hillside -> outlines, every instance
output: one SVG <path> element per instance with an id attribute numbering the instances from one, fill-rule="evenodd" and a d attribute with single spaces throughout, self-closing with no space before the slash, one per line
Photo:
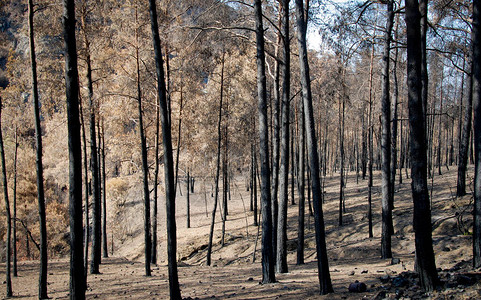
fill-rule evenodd
<path id="1" fill-rule="evenodd" d="M 419 292 L 413 273 L 414 243 L 412 227 L 412 204 L 410 196 L 410 182 L 404 178 L 404 183 L 396 188 L 394 215 L 395 231 L 393 238 L 393 253 L 396 264 L 380 259 L 380 195 L 379 180 L 374 181 L 373 207 L 374 215 L 374 239 L 368 239 L 366 214 L 367 210 L 366 181 L 360 180 L 358 185 L 354 174 L 349 175 L 346 190 L 346 224 L 339 228 L 337 224 L 338 190 L 338 176 L 327 177 L 324 210 L 326 221 L 327 241 L 331 275 L 335 291 L 333 295 L 319 296 L 312 224 L 313 218 L 306 217 L 306 265 L 295 266 L 297 205 L 289 207 L 289 236 L 288 253 L 289 273 L 277 275 L 278 284 L 260 285 L 260 239 L 257 244 L 256 261 L 252 263 L 258 228 L 252 226 L 252 214 L 249 210 L 249 193 L 244 189 L 243 178 L 239 177 L 233 188 L 226 225 L 225 247 L 220 247 L 221 221 L 217 218 L 212 268 L 205 266 L 205 260 L 212 201 L 209 190 L 205 199 L 201 181 L 192 197 L 192 228 L 186 229 L 185 196 L 178 196 L 177 211 L 179 273 L 183 297 L 195 299 L 381 299 L 393 299 L 402 297 L 444 299 L 478 299 L 481 294 L 481 288 L 478 281 L 479 272 L 471 270 L 471 235 L 462 233 L 459 226 L 464 225 L 467 230 L 471 230 L 470 202 L 471 194 L 455 201 L 451 195 L 455 186 L 456 168 L 450 168 L 434 178 L 433 200 L 434 244 L 437 265 L 445 285 L 445 289 L 426 296 Z M 149 278 L 143 277 L 142 236 L 142 206 L 139 201 L 131 207 L 138 215 L 131 213 L 124 222 L 130 225 L 134 234 L 121 245 L 115 245 L 114 255 L 102 262 L 100 275 L 89 276 L 87 298 L 114 299 L 134 298 L 163 299 L 168 297 L 167 269 L 165 263 L 165 249 L 163 203 L 160 207 L 160 264 L 153 267 L 153 276 Z M 36 298 L 37 263 L 26 261 L 19 264 L 19 277 L 13 279 L 14 298 L 23 299 Z M 49 296 L 56 299 L 66 299 L 68 294 L 68 259 L 52 260 L 49 266 Z M 348 293 L 348 286 L 357 280 L 366 283 L 368 290 L 364 293 Z"/>

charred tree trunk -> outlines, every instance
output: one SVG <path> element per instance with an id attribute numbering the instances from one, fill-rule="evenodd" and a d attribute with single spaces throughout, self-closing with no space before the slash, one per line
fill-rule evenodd
<path id="1" fill-rule="evenodd" d="M 95 126 L 96 126 L 96 115 L 93 91 L 93 85 L 91 61 L 89 48 L 90 44 L 85 31 L 86 20 L 86 11 L 82 15 L 82 24 L 84 28 L 84 39 L 86 51 L 87 74 L 86 75 L 87 79 L 89 103 L 90 128 L 91 166 L 93 197 L 92 196 L 93 212 L 93 225 L 92 248 L 90 267 L 90 274 L 99 274 L 99 266 L 101 262 L 101 205 L 100 192 L 99 169 L 99 165 L 97 153 L 97 138 Z"/>
<path id="2" fill-rule="evenodd" d="M 382 227 L 381 250 L 381 257 L 384 259 L 392 257 L 391 244 L 391 236 L 393 226 L 392 221 L 392 202 L 391 198 L 392 194 L 391 177 L 391 128 L 390 124 L 391 118 L 390 83 L 389 75 L 390 67 L 390 47 L 392 36 L 392 32 L 394 16 L 392 0 L 388 0 L 387 5 L 387 12 L 388 16 L 387 21 L 384 40 L 383 67 L 382 74 L 382 97 L 381 95 L 382 107 L 381 121 L 382 129 L 381 142 L 382 154 Z"/>
<path id="3" fill-rule="evenodd" d="M 316 248 L 318 263 L 318 273 L 320 288 L 320 294 L 327 294 L 333 292 L 328 265 L 327 250 L 325 238 L 325 232 L 322 208 L 322 204 L 321 183 L 319 173 L 319 166 L 316 137 L 313 111 L 308 59 L 306 40 L 307 24 L 304 14 L 305 13 L 302 0 L 296 0 L 296 20 L 298 29 L 297 33 L 299 49 L 299 53 L 301 80 L 306 126 L 308 154 L 310 163 L 311 185 L 313 198 L 314 214 L 316 234 Z"/>
<path id="4" fill-rule="evenodd" d="M 79 114 L 79 91 L 77 57 L 75 30 L 75 0 L 63 0 L 63 24 L 65 47 L 65 73 L 68 127 L 69 170 L 69 204 L 70 226 L 70 289 L 69 291 L 70 299 L 85 299 L 86 279 L 84 272 L 83 254 L 82 209 L 82 169 L 81 144 Z"/>
<path id="5" fill-rule="evenodd" d="M 152 264 L 157 264 L 157 246 L 158 240 L 157 236 L 158 230 L 158 196 L 159 174 L 159 166 L 160 136 L 160 103 L 158 103 L 158 99 L 157 97 L 156 114 L 156 119 L 155 124 L 156 128 L 155 143 L 155 154 L 154 177 L 153 200 L 152 227 L 152 238 L 151 261 Z M 181 86 L 181 100 L 182 98 L 182 84 Z"/>
<path id="6" fill-rule="evenodd" d="M 149 0 L 151 25 L 153 44 L 156 64 L 157 82 L 157 88 L 161 111 L 161 119 L 164 153 L 164 169 L 166 201 L 167 241 L 168 264 L 170 299 L 182 299 L 178 279 L 177 261 L 176 257 L 177 245 L 176 231 L 175 210 L 175 185 L 171 130 L 171 124 L 169 118 L 169 112 L 167 106 L 166 88 L 164 74 L 162 54 L 160 43 L 159 27 L 157 17 L 156 3 L 155 0 Z"/>
<path id="7" fill-rule="evenodd" d="M 143 187 L 144 207 L 144 252 L 145 276 L 151 276 L 151 270 L 150 266 L 151 260 L 151 250 L 152 246 L 150 229 L 151 230 L 150 196 L 148 178 L 149 174 L 146 138 L 144 128 L 142 102 L 141 80 L 140 75 L 140 63 L 139 50 L 138 33 L 136 30 L 136 53 L 137 97 L 139 121 L 139 127 L 141 147 L 142 170 L 143 174 L 142 183 Z M 137 18 L 137 10 L 136 12 L 136 20 Z"/>
<path id="8" fill-rule="evenodd" d="M 280 132 L 281 104 L 280 85 L 279 48 L 282 46 L 281 41 L 282 41 L 281 32 L 277 33 L 277 43 L 275 47 L 276 54 L 276 58 L 274 62 L 274 81 L 273 85 L 274 111 L 274 115 L 271 121 L 273 124 L 272 161 L 272 210 L 273 232 L 274 257 L 278 254 L 276 253 L 277 235 L 279 204 L 278 200 L 280 163 Z M 279 17 L 278 15 L 279 23 L 278 25 L 280 29 L 282 25 L 282 5 L 279 1 Z"/>
<path id="9" fill-rule="evenodd" d="M 14 172 L 13 181 L 14 179 L 13 188 L 13 276 L 16 277 L 18 276 L 17 255 L 17 229 L 16 225 L 17 217 L 17 202 L 16 204 L 17 196 L 16 192 L 17 190 L 17 166 L 18 150 L 18 146 L 19 146 L 18 142 L 17 123 L 15 126 L 15 139 L 14 162 Z"/>
<path id="10" fill-rule="evenodd" d="M 300 121 L 299 148 L 299 160 L 300 162 L 299 179 L 300 185 L 299 183 L 298 217 L 298 233 L 297 256 L 297 265 L 304 264 L 304 239 L 305 217 L 305 126 L 304 109 L 302 101 L 300 101 L 300 106 L 301 108 L 299 117 Z"/>
<path id="11" fill-rule="evenodd" d="M 473 239 L 473 264 L 475 268 L 479 268 L 481 265 L 481 30 L 480 17 L 481 3 L 478 1 L 473 1 L 473 28 L 472 32 L 473 48 L 473 84 L 474 88 L 473 93 L 474 130 L 474 144 L 475 166 L 474 193 L 474 210 Z"/>
<path id="12" fill-rule="evenodd" d="M 287 258 L 287 217 L 288 195 L 288 187 L 289 183 L 288 179 L 289 171 L 289 132 L 290 100 L 290 56 L 289 23 L 289 0 L 284 0 L 280 2 L 282 19 L 283 45 L 283 54 L 284 62 L 282 66 L 282 73 L 283 77 L 282 88 L 281 138 L 280 149 L 281 147 L 280 159 L 279 208 L 277 228 L 277 251 L 276 268 L 278 273 L 288 273 Z"/>
<path id="13" fill-rule="evenodd" d="M 217 158 L 216 167 L 214 199 L 214 205 L 211 218 L 212 218 L 210 228 L 208 247 L 207 252 L 206 263 L 209 267 L 211 264 L 211 258 L 213 238 L 215 222 L 215 217 L 218 203 L 219 185 L 220 169 L 221 149 L 222 135 L 221 131 L 222 119 L 223 95 L 224 69 L 225 55 L 224 51 L 222 57 L 221 78 L 220 95 L 220 99 L 217 129 Z"/>
<path id="14" fill-rule="evenodd" d="M 471 68 L 468 80 L 468 97 L 465 110 L 464 119 L 462 130 L 461 140 L 459 144 L 459 158 L 458 163 L 457 186 L 457 190 L 456 194 L 458 197 L 466 195 L 466 173 L 468 157 L 469 143 L 471 133 L 472 119 L 473 92 L 473 61 L 471 61 Z"/>
<path id="15" fill-rule="evenodd" d="M 268 131 L 267 108 L 267 97 L 265 67 L 264 34 L 262 8 L 261 0 L 255 0 L 254 4 L 256 25 L 255 24 L 256 36 L 257 58 L 257 77 L 258 99 L 259 132 L 260 144 L 261 178 L 261 190 L 262 230 L 262 283 L 271 283 L 275 282 L 274 264 L 273 256 L 272 233 L 273 229 L 272 222 L 270 181 L 269 158 Z"/>
<path id="16" fill-rule="evenodd" d="M 101 128 L 102 132 L 100 136 L 102 140 L 101 154 L 102 174 L 102 184 L 103 188 L 102 199 L 102 241 L 103 257 L 106 258 L 108 257 L 108 253 L 107 224 L 107 220 L 106 197 L 106 181 L 105 158 L 105 133 L 103 119 Z"/>
<path id="17" fill-rule="evenodd" d="M 426 139 L 424 125 L 423 101 L 422 92 L 423 92 L 421 79 L 422 75 L 421 68 L 423 55 L 422 54 L 422 44 L 420 23 L 421 17 L 417 0 L 406 0 L 407 49 L 407 68 L 408 72 L 407 76 L 410 132 L 410 146 L 411 166 L 412 192 L 414 207 L 413 225 L 415 233 L 416 261 L 418 274 L 419 274 L 421 288 L 426 291 L 432 291 L 437 286 L 439 281 L 436 268 L 433 248 L 432 245 L 432 235 L 431 214 L 427 183 L 427 172 Z"/>
<path id="18" fill-rule="evenodd" d="M 47 249 L 47 240 L 46 217 L 43 175 L 42 148 L 42 139 L 40 119 L 39 94 L 38 92 L 37 69 L 34 36 L 34 28 L 33 19 L 34 15 L 33 0 L 28 0 L 29 22 L 29 31 L 30 53 L 32 76 L 32 90 L 34 111 L 35 123 L 36 158 L 37 188 L 38 212 L 39 216 L 40 238 L 40 258 L 39 281 L 39 299 L 44 299 L 48 298 L 47 289 L 47 268 L 48 264 Z M 10 233 L 8 237 L 10 244 Z M 11 215 L 9 211 L 7 215 Z"/>
<path id="19" fill-rule="evenodd" d="M 83 114 L 82 99 L 79 94 L 78 102 L 79 100 L 79 110 L 81 126 L 83 157 L 83 166 L 85 171 L 84 175 L 85 197 L 85 225 L 84 229 L 85 233 L 84 252 L 84 270 L 85 282 L 87 282 L 89 264 L 88 263 L 88 256 L 89 252 L 88 252 L 90 236 L 89 210 L 89 197 L 88 164 L 87 142 L 86 138 L 85 123 Z M 87 287 L 85 284 L 85 288 Z"/>
<path id="20" fill-rule="evenodd" d="M 372 197 L 373 175 L 373 149 L 374 145 L 373 140 L 373 119 L 372 115 L 373 105 L 372 97 L 373 81 L 373 69 L 374 49 L 374 41 L 371 49 L 370 68 L 369 90 L 368 115 L 368 161 L 367 165 L 368 171 L 368 228 L 368 234 L 369 238 L 373 238 L 373 232 L 372 209 Z"/>
<path id="21" fill-rule="evenodd" d="M 190 173 L 188 169 L 187 174 L 187 181 L 186 194 L 187 192 L 186 199 L 186 214 L 187 218 L 186 223 L 187 228 L 190 228 Z"/>
<path id="22" fill-rule="evenodd" d="M 6 288 L 6 297 L 12 297 L 13 295 L 12 289 L 11 272 L 11 232 L 12 228 L 11 223 L 11 218 L 10 205 L 8 195 L 8 191 L 7 178 L 4 148 L 3 137 L 1 127 L 1 122 L 2 100 L 0 96 L 0 156 L 2 167 L 3 190 L 4 194 L 5 205 L 7 226 L 6 245 L 6 264 L 5 262 L 6 270 L 6 282 L 5 280 Z"/>

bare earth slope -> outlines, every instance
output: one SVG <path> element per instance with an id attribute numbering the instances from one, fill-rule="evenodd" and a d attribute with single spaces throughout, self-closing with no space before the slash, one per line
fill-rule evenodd
<path id="1" fill-rule="evenodd" d="M 195 299 L 410 299 L 426 298 L 439 299 L 481 299 L 480 270 L 471 270 L 471 215 L 472 206 L 466 207 L 472 198 L 471 194 L 456 200 L 451 196 L 455 192 L 456 168 L 452 167 L 440 176 L 435 176 L 432 195 L 434 229 L 433 233 L 436 262 L 445 286 L 442 290 L 429 294 L 424 294 L 418 290 L 416 277 L 413 273 L 414 245 L 412 226 L 412 201 L 410 195 L 410 181 L 403 176 L 403 185 L 396 184 L 393 247 L 394 264 L 389 260 L 380 260 L 380 194 L 379 181 L 375 179 L 373 192 L 374 238 L 368 239 L 367 216 L 367 182 L 360 179 L 357 185 L 355 174 L 349 174 L 346 191 L 346 203 L 345 226 L 337 226 L 339 176 L 327 177 L 324 208 L 330 269 L 335 293 L 319 297 L 313 226 L 313 218 L 309 217 L 306 205 L 306 265 L 295 266 L 296 252 L 297 204 L 288 208 L 289 220 L 288 227 L 289 233 L 288 254 L 289 274 L 277 274 L 278 284 L 259 285 L 261 277 L 260 260 L 260 238 L 256 246 L 258 228 L 253 226 L 253 216 L 249 209 L 249 195 L 244 186 L 244 178 L 239 178 L 233 187 L 226 224 L 225 246 L 221 248 L 220 241 L 222 223 L 218 212 L 212 260 L 213 267 L 205 266 L 206 248 L 212 204 L 210 189 L 205 196 L 201 179 L 197 184 L 195 193 L 191 197 L 192 228 L 186 229 L 185 197 L 185 185 L 181 186 L 184 195 L 177 198 L 177 217 L 179 276 L 183 297 Z M 102 261 L 101 275 L 89 275 L 87 297 L 103 299 L 168 299 L 167 269 L 165 263 L 165 232 L 164 203 L 159 204 L 160 215 L 159 234 L 159 265 L 153 267 L 152 277 L 144 277 L 143 258 L 142 203 L 133 204 L 129 219 L 131 235 L 121 243 L 115 240 L 114 255 Z M 37 262 L 20 262 L 19 267 L 19 277 L 12 279 L 15 299 L 33 299 L 37 297 Z M 55 299 L 68 299 L 68 259 L 49 261 L 49 296 Z M 357 280 L 367 284 L 367 293 L 348 293 L 348 286 Z M 0 270 L 0 276 L 5 277 L 4 264 Z M 0 296 L 4 296 L 5 291 L 4 284 L 0 291 Z M 257 260 L 253 263 L 254 248 Z"/>

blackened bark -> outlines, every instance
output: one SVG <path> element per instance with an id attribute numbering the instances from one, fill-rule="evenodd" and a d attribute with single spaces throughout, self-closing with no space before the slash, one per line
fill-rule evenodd
<path id="1" fill-rule="evenodd" d="M 381 140 L 382 168 L 382 226 L 381 249 L 381 257 L 384 259 L 392 257 L 391 244 L 392 220 L 391 199 L 392 195 L 391 176 L 391 128 L 390 124 L 391 118 L 390 80 L 389 76 L 390 68 L 390 47 L 392 36 L 392 32 L 394 16 L 392 0 L 387 0 L 387 11 L 388 17 L 385 31 L 384 44 L 384 51 L 382 60 L 383 64 L 382 75 L 382 94 L 381 98 L 382 104 L 381 122 L 382 130 Z"/>
<path id="2" fill-rule="evenodd" d="M 186 194 L 187 192 L 186 199 L 187 209 L 186 213 L 187 217 L 187 228 L 190 228 L 190 173 L 191 172 L 187 171 L 187 181 Z"/>
<path id="3" fill-rule="evenodd" d="M 424 119 L 424 128 L 426 132 L 428 131 L 427 127 L 428 101 L 428 95 L 429 83 L 428 79 L 427 56 L 427 33 L 428 23 L 427 14 L 428 8 L 427 4 L 428 0 L 419 0 L 420 22 L 420 26 L 421 40 L 420 44 L 421 50 L 421 75 L 419 79 L 421 80 L 421 99 L 423 109 Z"/>
<path id="4" fill-rule="evenodd" d="M 152 224 L 152 238 L 151 261 L 152 264 L 157 264 L 157 251 L 158 215 L 158 201 L 159 169 L 159 161 L 160 141 L 159 143 L 160 135 L 160 103 L 157 103 L 156 108 L 156 117 L 155 124 L 156 128 L 155 143 L 155 154 L 154 177 L 153 201 Z M 181 87 L 181 100 L 182 98 L 182 85 Z"/>
<path id="5" fill-rule="evenodd" d="M 304 234 L 305 222 L 305 128 L 304 107 L 301 99 L 299 107 L 300 106 L 301 108 L 299 117 L 300 121 L 299 146 L 299 159 L 300 163 L 299 168 L 299 183 L 298 218 L 298 233 L 297 256 L 297 265 L 304 264 L 304 240 L 305 232 Z"/>
<path id="6" fill-rule="evenodd" d="M 84 270 L 85 282 L 87 282 L 88 272 L 88 248 L 90 236 L 89 210 L 89 197 L 88 164 L 87 142 L 86 140 L 85 123 L 83 114 L 82 99 L 79 94 L 79 110 L 81 126 L 83 157 L 84 176 L 85 196 L 85 217 L 84 232 L 85 236 L 84 249 Z"/>
<path id="7" fill-rule="evenodd" d="M 459 159 L 458 163 L 457 186 L 457 190 L 456 195 L 460 197 L 466 195 L 466 174 L 468 155 L 469 143 L 471 131 L 472 121 L 473 90 L 473 61 L 470 62 L 471 68 L 468 80 L 468 97 L 464 114 L 464 123 L 463 121 L 461 140 L 459 144 Z"/>
<path id="8" fill-rule="evenodd" d="M 40 117 L 39 99 L 37 75 L 36 55 L 34 37 L 34 25 L 33 21 L 34 15 L 33 0 L 28 0 L 29 24 L 30 57 L 31 60 L 32 80 L 32 90 L 34 111 L 35 123 L 36 158 L 37 188 L 38 212 L 39 216 L 40 238 L 40 258 L 39 281 L 39 299 L 44 299 L 48 298 L 47 289 L 47 269 L 48 265 L 47 248 L 47 240 L 46 219 L 43 174 L 42 151 L 42 143 Z"/>
<path id="9" fill-rule="evenodd" d="M 289 132 L 290 100 L 290 61 L 289 16 L 289 0 L 284 0 L 280 2 L 282 19 L 283 47 L 282 51 L 284 60 L 282 67 L 283 82 L 282 83 L 282 99 L 281 106 L 282 110 L 281 117 L 280 169 L 279 196 L 279 207 L 277 229 L 277 247 L 276 268 L 279 273 L 288 273 L 287 258 L 287 216 L 288 194 L 288 189 L 289 183 L 288 179 L 289 171 Z"/>
<path id="10" fill-rule="evenodd" d="M 13 296 L 11 276 L 11 232 L 12 228 L 11 223 L 11 216 L 10 205 L 8 195 L 7 175 L 6 170 L 5 156 L 4 149 L 3 136 L 1 128 L 1 122 L 2 100 L 0 96 L 0 156 L 2 167 L 2 172 L 3 188 L 5 205 L 7 226 L 6 247 L 6 264 L 5 262 L 6 270 L 6 283 L 5 281 L 6 289 L 6 297 L 11 297 Z"/>
<path id="11" fill-rule="evenodd" d="M 67 107 L 68 129 L 69 169 L 69 204 L 70 226 L 70 299 L 85 299 L 86 279 L 84 272 L 83 245 L 82 202 L 82 169 L 81 144 L 79 114 L 79 92 L 78 73 L 77 56 L 75 32 L 75 0 L 63 0 L 63 25 L 65 45 L 65 75 Z"/>
<path id="12" fill-rule="evenodd" d="M 373 175 L 373 124 L 372 117 L 373 103 L 372 98 L 373 76 L 373 72 L 374 46 L 374 42 L 373 42 L 371 51 L 370 66 L 369 92 L 368 113 L 368 143 L 368 161 L 367 165 L 368 171 L 368 234 L 369 238 L 373 238 L 373 232 L 372 209 L 372 197 Z"/>
<path id="13" fill-rule="evenodd" d="M 261 194 L 262 226 L 262 283 L 275 283 L 274 261 L 273 256 L 272 233 L 273 229 L 272 223 L 271 200 L 270 181 L 269 158 L 268 131 L 267 108 L 267 97 L 265 67 L 264 36 L 262 9 L 262 5 L 261 0 L 255 0 L 254 6 L 255 10 L 256 30 L 257 62 L 257 77 L 258 99 L 259 132 L 260 142 L 261 181 Z"/>
<path id="14" fill-rule="evenodd" d="M 150 197 L 148 181 L 149 169 L 148 167 L 147 154 L 148 156 L 147 149 L 145 133 L 143 124 L 143 120 L 142 97 L 140 81 L 140 68 L 139 47 L 137 44 L 136 49 L 136 58 L 137 80 L 137 96 L 139 120 L 139 128 L 141 144 L 142 167 L 143 175 L 143 179 L 142 181 L 143 185 L 144 207 L 144 243 L 145 276 L 151 276 L 151 270 L 150 266 L 151 260 L 151 246 L 152 248 L 151 236 L 150 229 L 151 231 L 150 210 Z"/>
<path id="15" fill-rule="evenodd" d="M 338 117 L 339 115 L 339 137 L 340 159 L 340 174 L 339 197 L 338 221 L 338 226 L 343 226 L 343 215 L 344 193 L 344 172 L 345 164 L 344 159 L 345 161 L 344 146 L 344 111 L 345 113 L 344 104 L 344 97 L 345 95 L 344 92 L 339 100 Z M 344 81 L 342 85 L 345 85 Z"/>
<path id="16" fill-rule="evenodd" d="M 217 132 L 217 150 L 216 171 L 215 184 L 214 205 L 213 209 L 209 236 L 209 240 L 207 252 L 206 263 L 209 267 L 211 264 L 211 258 L 213 238 L 215 222 L 215 217 L 218 203 L 219 185 L 220 170 L 221 148 L 221 143 L 222 139 L 221 130 L 222 120 L 223 98 L 223 90 L 224 74 L 225 52 L 223 52 L 222 58 L 221 75 L 220 98 Z"/>
<path id="17" fill-rule="evenodd" d="M 106 181 L 105 158 L 105 133 L 103 119 L 101 127 L 102 131 L 100 136 L 102 141 L 101 154 L 102 174 L 101 178 L 102 178 L 103 193 L 102 194 L 102 245 L 103 257 L 106 258 L 108 257 L 108 249 L 107 226 L 107 220 L 106 197 Z"/>
<path id="18" fill-rule="evenodd" d="M 282 33 L 278 31 L 277 38 L 277 43 L 275 47 L 276 57 L 274 64 L 274 79 L 273 86 L 274 112 L 272 120 L 273 124 L 272 161 L 272 204 L 273 238 L 274 252 L 274 256 L 277 257 L 277 249 L 275 245 L 277 245 L 277 236 L 278 232 L 277 228 L 278 222 L 278 201 L 280 162 L 280 126 L 281 108 L 280 82 L 279 49 L 281 46 L 282 36 L 281 38 Z M 278 27 L 281 28 L 282 24 L 281 2 L 279 2 Z"/>
<path id="19" fill-rule="evenodd" d="M 256 149 L 255 144 L 252 145 L 253 157 L 253 175 L 252 173 L 253 179 L 253 206 L 254 204 L 253 211 L 254 222 L 253 224 L 254 226 L 258 226 L 259 219 L 258 216 L 258 203 L 257 198 L 258 200 L 258 186 L 257 179 L 258 171 Z"/>
<path id="20" fill-rule="evenodd" d="M 304 17 L 304 10 L 302 0 L 296 0 L 296 18 L 298 30 L 297 33 L 299 48 L 299 53 L 301 80 L 304 107 L 305 111 L 305 116 L 307 139 L 308 153 L 310 165 L 311 184 L 313 200 L 316 237 L 316 248 L 318 263 L 318 272 L 320 287 L 320 294 L 327 294 L 333 292 L 328 263 L 324 224 L 322 208 L 322 204 L 321 183 L 319 173 L 319 166 L 316 137 L 315 130 L 311 91 L 307 50 L 306 40 L 307 22 Z"/>
<path id="21" fill-rule="evenodd" d="M 99 165 L 97 151 L 97 138 L 95 126 L 96 126 L 96 115 L 93 91 L 93 85 L 91 61 L 89 47 L 90 43 L 87 37 L 87 33 L 84 30 L 84 37 L 86 52 L 87 74 L 86 73 L 87 79 L 90 115 L 90 144 L 92 184 L 93 194 L 92 193 L 93 223 L 92 250 L 91 256 L 90 269 L 90 274 L 99 274 L 99 267 L 101 260 L 101 207 L 100 190 L 99 169 Z M 86 19 L 85 12 L 82 16 L 82 23 L 85 28 Z"/>
<path id="22" fill-rule="evenodd" d="M 173 159 L 171 128 L 167 106 L 166 88 L 164 76 L 162 53 L 160 43 L 159 27 L 157 17 L 156 3 L 155 0 L 149 0 L 149 5 L 153 43 L 156 65 L 158 95 L 161 108 L 161 118 L 164 153 L 164 163 L 166 202 L 167 240 L 168 254 L 168 265 L 169 279 L 170 299 L 182 299 L 178 279 L 178 275 L 176 255 L 177 242 L 176 235 L 175 206 L 175 195 Z"/>
<path id="23" fill-rule="evenodd" d="M 420 282 L 421 288 L 426 291 L 432 291 L 437 286 L 439 281 L 436 268 L 433 248 L 432 245 L 432 235 L 431 214 L 427 183 L 427 160 L 426 137 L 424 127 L 423 99 L 422 94 L 421 71 L 422 59 L 421 34 L 420 22 L 421 17 L 417 0 L 406 0 L 407 49 L 407 77 L 410 132 L 410 148 L 411 164 L 412 192 L 414 207 L 413 225 L 415 233 L 416 261 Z"/>
<path id="24" fill-rule="evenodd" d="M 14 179 L 13 188 L 13 276 L 16 277 L 18 276 L 17 255 L 17 226 L 16 228 L 17 213 L 16 215 L 17 209 L 16 201 L 17 197 L 16 195 L 17 187 L 17 167 L 18 149 L 19 143 L 18 145 L 18 140 L 17 125 L 15 125 L 15 140 L 14 163 L 14 172 L 13 181 Z"/>
<path id="25" fill-rule="evenodd" d="M 394 199 L 395 183 L 395 179 L 397 167 L 397 147 L 398 125 L 398 113 L 399 87 L 397 73 L 397 66 L 398 58 L 399 54 L 398 47 L 396 47 L 393 67 L 393 82 L 394 86 L 393 93 L 392 116 L 392 124 L 391 147 L 391 185 L 390 210 L 392 211 L 394 208 Z M 398 32 L 399 18 L 396 18 L 395 40 L 397 40 L 398 36 Z M 391 234 L 395 234 L 392 231 Z"/>
<path id="26" fill-rule="evenodd" d="M 472 31 L 473 51 L 473 101 L 474 123 L 473 132 L 474 130 L 474 145 L 475 167 L 474 192 L 474 205 L 473 244 L 473 264 L 475 268 L 479 268 L 481 265 L 481 30 L 480 17 L 481 3 L 478 1 L 473 1 L 473 27 Z"/>

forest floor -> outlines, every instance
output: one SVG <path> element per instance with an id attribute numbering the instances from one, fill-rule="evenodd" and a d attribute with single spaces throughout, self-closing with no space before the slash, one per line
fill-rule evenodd
<path id="1" fill-rule="evenodd" d="M 183 298 L 191 299 L 420 299 L 481 299 L 480 270 L 471 269 L 472 238 L 470 234 L 472 222 L 472 192 L 460 199 L 454 199 L 456 183 L 456 168 L 451 166 L 450 170 L 443 169 L 443 175 L 435 174 L 432 191 L 433 242 L 438 270 L 443 283 L 443 289 L 425 295 L 419 289 L 417 278 L 413 272 L 414 264 L 414 236 L 412 228 L 412 202 L 410 191 L 410 182 L 403 170 L 403 184 L 396 183 L 395 206 L 393 215 L 395 232 L 392 238 L 393 261 L 380 259 L 380 174 L 375 172 L 373 195 L 373 210 L 374 238 L 368 238 L 367 201 L 367 180 L 360 180 L 357 185 L 355 173 L 350 173 L 347 180 L 344 222 L 343 226 L 338 226 L 339 189 L 339 175 L 327 176 L 325 183 L 325 196 L 324 211 L 330 272 L 335 294 L 320 296 L 318 283 L 313 224 L 313 217 L 309 217 L 306 204 L 306 246 L 305 255 L 306 265 L 296 265 L 296 250 L 298 205 L 288 205 L 288 261 L 289 273 L 277 275 L 278 283 L 261 285 L 260 237 L 257 241 L 258 228 L 253 225 L 253 216 L 249 209 L 249 193 L 245 187 L 244 179 L 239 178 L 231 189 L 232 197 L 229 201 L 229 212 L 226 223 L 225 245 L 221 248 L 220 241 L 222 222 L 217 214 L 212 262 L 213 266 L 205 266 L 206 248 L 213 200 L 199 181 L 196 193 L 191 195 L 191 228 L 186 228 L 185 193 L 177 199 L 177 223 L 179 270 L 179 279 Z M 89 275 L 87 298 L 110 299 L 136 298 L 141 299 L 168 299 L 168 278 L 165 257 L 165 213 L 160 203 L 159 246 L 159 264 L 152 267 L 152 277 L 145 277 L 143 259 L 142 206 L 139 202 L 136 208 L 139 214 L 126 221 L 140 228 L 137 233 L 114 247 L 114 255 L 103 259 L 99 275 Z M 13 278 L 14 299 L 33 299 L 37 297 L 38 263 L 30 261 L 19 262 L 19 277 Z M 69 270 L 68 258 L 49 261 L 48 292 L 52 299 L 68 299 Z M 347 287 L 356 280 L 367 284 L 367 291 L 362 293 L 350 293 Z M 473 171 L 469 168 L 468 182 L 472 182 Z M 5 276 L 3 264 L 0 270 L 1 279 Z M 5 284 L 0 292 L 0 297 L 5 295 Z M 253 264 L 253 253 L 257 256 Z"/>

